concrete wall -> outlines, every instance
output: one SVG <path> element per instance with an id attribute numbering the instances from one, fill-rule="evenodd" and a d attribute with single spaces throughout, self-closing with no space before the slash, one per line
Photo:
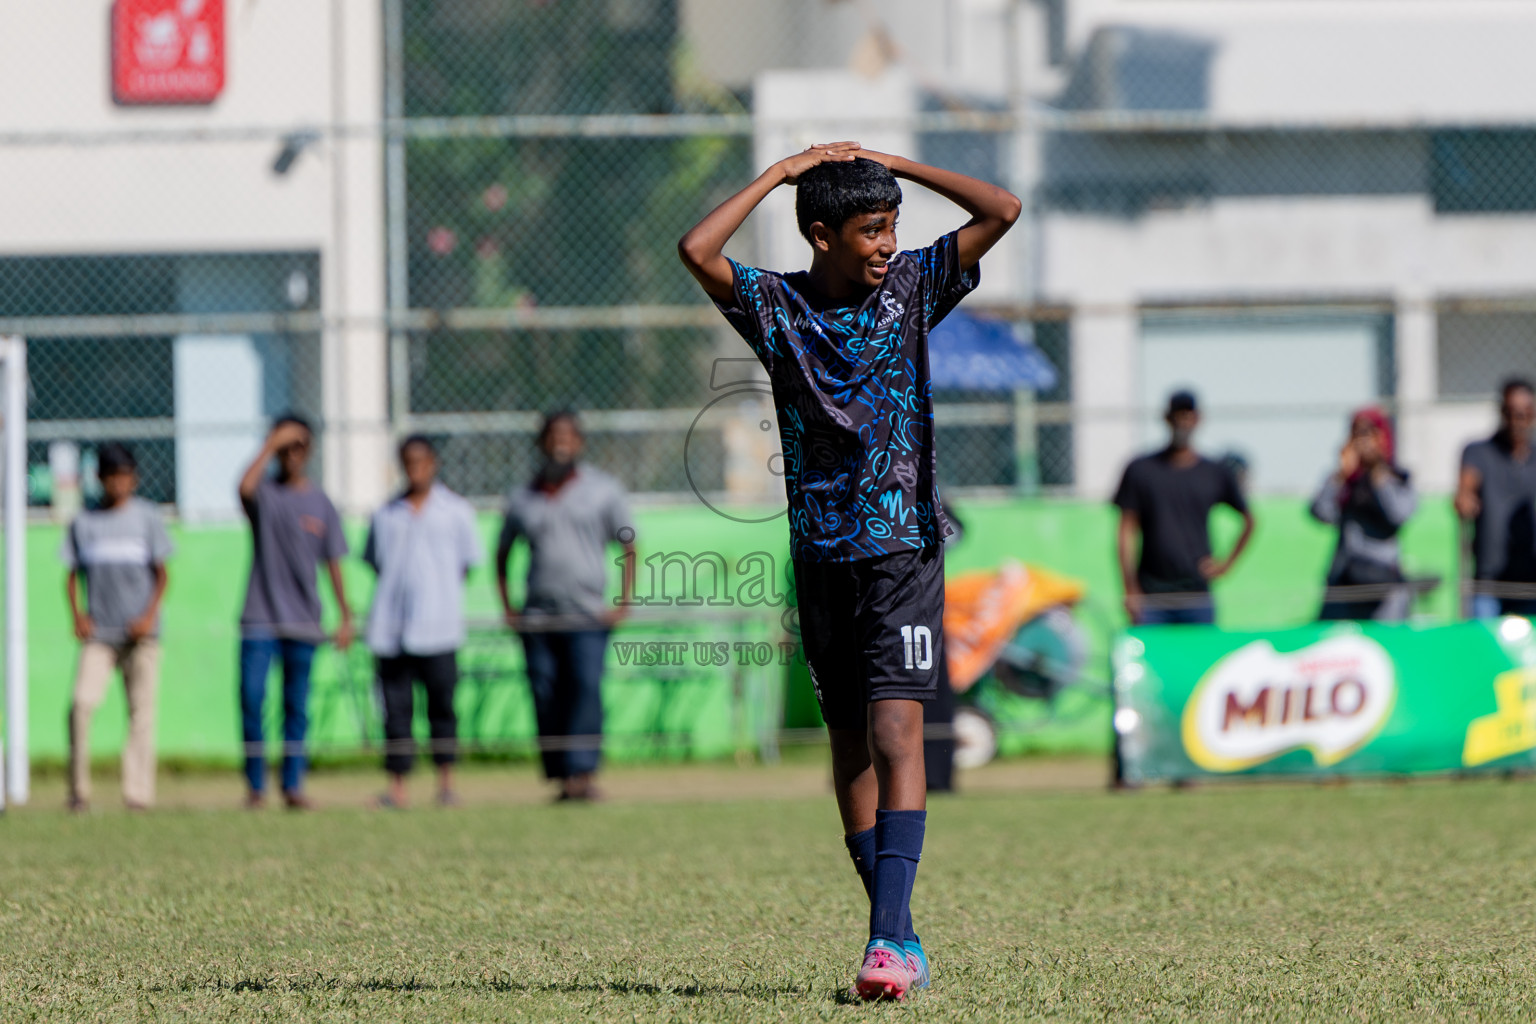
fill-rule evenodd
<path id="1" fill-rule="evenodd" d="M 1536 217 L 1523 214 L 1437 216 L 1428 194 L 1428 162 L 1411 135 L 1379 135 L 1386 127 L 1536 122 L 1536 67 L 1523 56 L 1536 41 L 1536 6 L 1508 0 L 1340 0 L 1326 4 L 1241 0 L 1217 4 L 1192 0 L 1070 0 L 1067 9 L 1067 49 L 1085 56 L 1072 83 L 1077 97 L 1109 96 L 1135 107 L 1134 83 L 1103 87 L 1118 72 L 1089 66 L 1091 57 L 1107 61 L 1123 50 L 1094 44 L 1112 33 L 1162 34 L 1211 44 L 1201 113 L 1218 124 L 1274 133 L 1243 162 L 1230 156 L 1210 164 L 1212 195 L 1166 209 L 1118 215 L 1063 211 L 1047 215 L 1042 226 L 1041 297 L 1073 307 L 1077 483 L 1082 494 L 1105 494 L 1137 445 L 1124 412 L 1136 403 L 1137 312 L 1143 306 L 1295 305 L 1359 302 L 1378 303 L 1394 316 L 1400 453 L 1426 491 L 1452 488 L 1460 446 L 1493 427 L 1490 403 L 1441 399 L 1438 386 L 1435 305 L 1440 300 L 1531 295 L 1536 277 Z M 1321 161 L 1286 131 L 1297 126 L 1356 126 L 1379 133 L 1335 136 L 1338 161 Z M 1075 160 L 1093 161 L 1092 142 L 1069 140 Z M 1141 165 L 1152 175 L 1168 157 L 1166 142 Z"/>
<path id="2" fill-rule="evenodd" d="M 872 150 L 915 156 L 915 136 L 894 120 L 918 111 L 919 84 L 910 74 L 895 69 L 873 80 L 850 70 L 769 72 L 755 82 L 756 112 L 755 158 L 761 168 L 817 142 L 853 137 Z M 736 258 L 778 270 L 798 270 L 810 266 L 810 247 L 799 233 L 794 214 L 794 189 L 785 187 L 768 196 L 751 220 L 757 251 L 732 251 Z M 962 209 L 917 185 L 905 182 L 897 242 L 903 249 L 918 248 L 961 226 L 967 218 Z M 988 255 L 975 303 L 1004 303 L 1016 300 L 1020 277 L 1018 249 L 1003 244 Z"/>
<path id="3" fill-rule="evenodd" d="M 1453 486 L 1459 447 L 1492 426 L 1492 409 L 1485 403 L 1439 400 L 1435 376 L 1435 320 L 1432 304 L 1438 298 L 1529 294 L 1536 279 L 1536 217 L 1435 217 L 1425 196 L 1220 199 L 1204 207 L 1153 213 L 1135 219 L 1055 215 L 1044 222 L 1044 297 L 1078 309 L 1074 321 L 1076 400 L 1082 421 L 1077 437 L 1078 487 L 1085 493 L 1105 492 L 1135 445 L 1116 412 L 1135 407 L 1138 394 L 1126 360 L 1133 359 L 1136 309 L 1145 304 L 1197 307 L 1241 302 L 1282 305 L 1377 300 L 1393 311 L 1397 336 L 1397 397 L 1402 403 L 1400 452 L 1426 490 L 1446 490 Z"/>
<path id="4" fill-rule="evenodd" d="M 885 0 L 879 3 L 829 3 L 824 0 L 681 0 L 681 23 L 692 66 L 708 80 L 738 91 L 748 90 L 763 72 L 792 69 L 852 69 L 875 75 L 887 65 L 900 67 L 929 86 L 1002 100 L 1008 85 L 1009 23 L 1014 0 Z M 1025 4 L 1020 9 L 1031 21 L 1039 17 L 1038 5 Z"/>
<path id="5" fill-rule="evenodd" d="M 1177 33 L 1214 42 L 1210 111 L 1219 121 L 1264 122 L 1302 118 L 1346 123 L 1470 119 L 1479 121 L 1527 118 L 1532 113 L 1536 68 L 1526 57 L 1536 28 L 1536 8 L 1522 0 L 1329 0 L 1321 3 L 1275 0 L 1067 0 L 1067 47 L 1077 53 L 1088 47 L 1095 33 L 1118 26 Z"/>
<path id="6" fill-rule="evenodd" d="M 1369 307 L 1392 316 L 1401 454 L 1427 491 L 1450 489 L 1461 445 L 1492 427 L 1488 403 L 1439 395 L 1435 305 L 1445 299 L 1528 296 L 1536 279 L 1536 216 L 1437 216 L 1430 198 L 1426 124 L 1536 123 L 1536 66 L 1522 56 L 1536 43 L 1536 5 L 1510 0 L 1342 0 L 1322 5 L 1276 0 L 1064 0 L 1057 4 L 959 0 L 953 4 L 781 5 L 685 3 L 684 22 L 706 72 L 739 87 L 752 67 L 759 165 L 816 140 L 858 134 L 873 146 L 911 147 L 913 136 L 883 121 L 917 110 L 920 94 L 944 91 L 1092 108 L 1097 101 L 1147 108 L 1112 63 L 1145 38 L 1174 41 L 1160 52 L 1203 63 L 1190 71 L 1183 112 L 1252 132 L 1237 150 L 1210 161 L 1204 144 L 1067 136 L 1014 146 L 1010 184 L 1022 190 L 1068 178 L 1156 176 L 1192 172 L 1211 192 L 1157 208 L 1115 212 L 1051 210 L 989 258 L 979 303 L 1007 304 L 1036 298 L 1073 309 L 1074 444 L 1078 492 L 1097 496 L 1111 489 L 1126 458 L 1140 447 L 1140 313 L 1146 306 L 1202 308 L 1241 305 Z M 787 192 L 770 198 L 757 218 L 757 251 L 741 254 L 773 266 L 800 266 L 806 259 Z M 912 189 L 903 216 L 909 245 L 945 228 L 948 210 Z M 889 38 L 888 63 L 872 78 L 860 51 L 877 25 Z M 739 36 L 753 38 L 747 63 L 714 60 Z M 1052 65 L 1051 29 L 1058 29 L 1067 64 Z M 1297 136 L 1298 125 L 1333 129 L 1330 135 Z M 809 42 L 797 49 L 780 35 Z"/>
<path id="7" fill-rule="evenodd" d="M 284 176 L 272 171 L 284 132 L 375 122 L 382 112 L 380 4 L 371 0 L 268 0 L 226 3 L 227 72 L 224 93 L 209 107 L 121 107 L 111 100 L 110 3 L 100 0 L 52 3 L 0 1 L 0 133 L 66 133 L 67 139 L 12 139 L 0 149 L 0 255 L 307 250 L 320 252 L 322 309 L 328 320 L 356 316 L 375 321 L 383 307 L 382 162 L 377 138 L 355 134 L 325 138 L 306 149 Z M 351 509 L 368 507 L 384 494 L 388 478 L 385 369 L 382 331 L 376 326 L 328 326 L 323 339 L 323 409 L 327 421 L 326 486 Z M 191 135 L 153 140 L 121 133 L 214 133 L 258 128 L 251 138 L 204 140 Z"/>

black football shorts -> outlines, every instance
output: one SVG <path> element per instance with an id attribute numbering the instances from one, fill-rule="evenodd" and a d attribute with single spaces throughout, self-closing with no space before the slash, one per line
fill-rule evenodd
<path id="1" fill-rule="evenodd" d="M 942 548 L 929 548 L 850 562 L 794 562 L 801 641 L 824 721 L 832 729 L 864 729 L 869 702 L 888 699 L 932 700 L 936 694 L 943 660 L 944 565 Z"/>

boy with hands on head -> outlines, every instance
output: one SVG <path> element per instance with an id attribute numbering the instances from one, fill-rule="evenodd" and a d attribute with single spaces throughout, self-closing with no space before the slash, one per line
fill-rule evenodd
<path id="1" fill-rule="evenodd" d="M 977 285 L 980 259 L 1016 221 L 1022 207 L 1016 195 L 968 176 L 840 142 L 816 145 L 777 163 L 703 219 L 679 243 L 680 258 L 765 366 L 772 384 L 780 429 L 802 642 L 832 746 L 834 785 L 848 847 L 871 903 L 869 938 L 854 988 L 863 999 L 899 998 L 930 980 L 926 954 L 912 927 L 909 904 L 925 830 L 922 704 L 936 693 L 943 649 L 943 539 L 950 531 L 937 492 L 927 332 Z M 761 200 L 783 183 L 796 186 L 796 220 L 813 253 L 809 271 L 784 274 L 744 266 L 724 256 L 722 248 Z M 916 182 L 954 202 L 970 216 L 965 224 L 924 249 L 897 250 L 898 177 Z"/>

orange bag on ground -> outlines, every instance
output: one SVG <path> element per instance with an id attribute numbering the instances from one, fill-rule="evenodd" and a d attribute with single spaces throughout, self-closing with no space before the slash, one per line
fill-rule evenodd
<path id="1" fill-rule="evenodd" d="M 951 687 L 957 693 L 965 693 L 993 664 L 1003 648 L 1022 625 L 1052 606 L 1074 604 L 1084 596 L 1085 586 L 1078 581 L 1042 568 L 1009 561 L 996 570 L 977 570 L 957 574 L 946 581 L 945 594 L 944 636 Z"/>

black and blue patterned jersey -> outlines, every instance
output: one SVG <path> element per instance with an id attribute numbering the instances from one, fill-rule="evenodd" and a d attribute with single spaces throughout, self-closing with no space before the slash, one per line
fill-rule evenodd
<path id="1" fill-rule="evenodd" d="M 891 258 L 880 286 L 854 305 L 841 305 L 818 294 L 810 285 L 807 272 L 780 274 L 732 262 L 735 303 L 715 303 L 761 361 L 771 380 L 780 432 L 793 559 L 809 561 L 853 561 L 938 545 L 949 532 L 936 484 L 933 416 L 927 335 L 979 281 L 979 267 L 961 271 L 955 232 L 925 248 L 900 252 Z"/>

